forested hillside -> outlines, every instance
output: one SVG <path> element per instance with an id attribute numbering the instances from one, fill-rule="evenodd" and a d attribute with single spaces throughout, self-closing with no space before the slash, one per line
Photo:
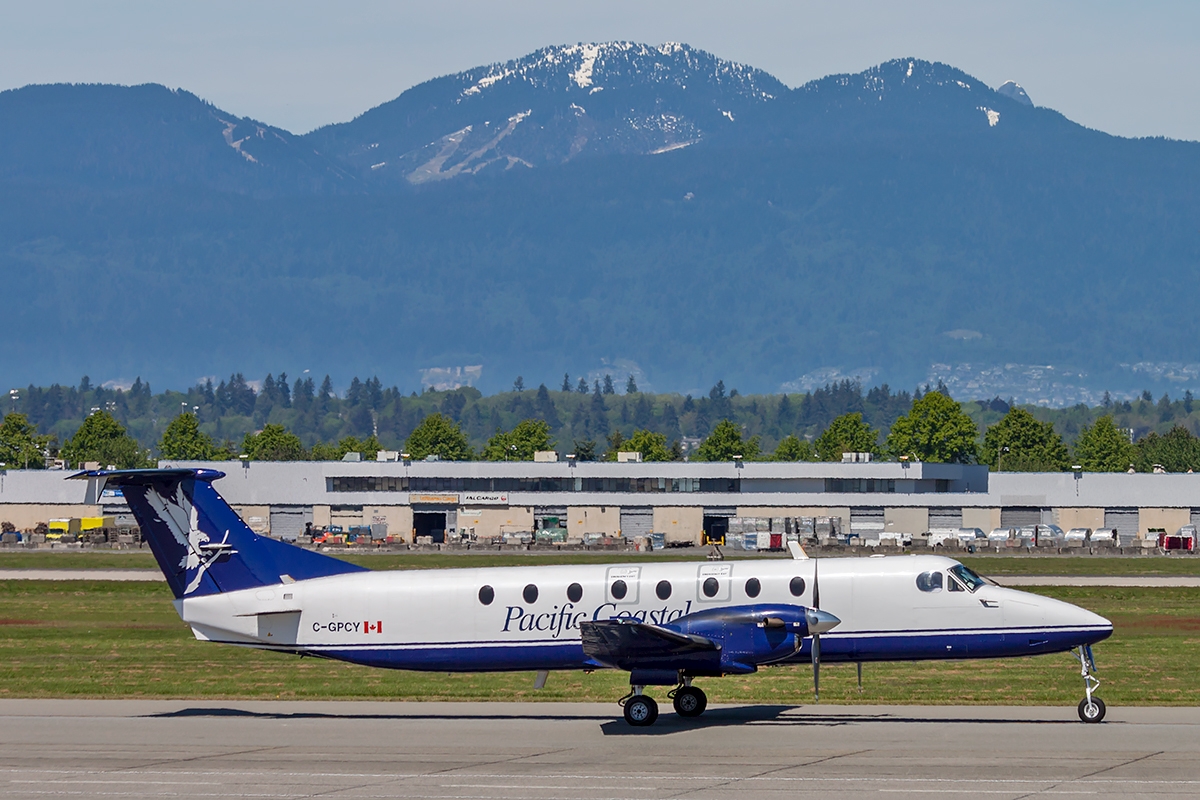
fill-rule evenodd
<path id="1" fill-rule="evenodd" d="M 923 387 L 912 393 L 882 385 L 867 390 L 846 380 L 805 394 L 744 395 L 720 381 L 704 396 L 641 393 L 633 377 L 608 376 L 591 384 L 565 375 L 553 385 L 528 386 L 518 377 L 511 391 L 485 396 L 474 388 L 406 393 L 375 378 L 353 380 L 348 391 L 335 394 L 330 377 L 294 379 L 282 373 L 251 383 L 241 374 L 181 391 L 155 392 L 140 378 L 129 390 L 98 388 L 86 377 L 76 386 L 27 387 L 10 393 L 0 440 L 0 462 L 38 467 L 47 455 L 71 461 L 129 459 L 127 466 L 160 457 L 336 459 L 353 450 L 371 459 L 379 449 L 406 450 L 452 458 L 532 458 L 533 450 L 552 448 L 587 459 L 613 457 L 619 449 L 636 449 L 655 459 L 712 459 L 737 454 L 749 459 L 840 460 L 843 451 L 868 451 L 883 459 L 907 455 L 928 460 L 982 462 L 1003 470 L 1064 470 L 1078 462 L 1087 469 L 1200 470 L 1200 408 L 1189 393 L 1175 399 L 1145 395 L 1137 401 L 1059 410 L 1013 407 L 1001 399 L 955 403 L 943 387 Z M 121 441 L 115 455 L 88 457 L 96 441 Z M 913 428 L 931 424 L 937 448 L 920 442 Z M 427 442 L 440 436 L 456 442 L 449 451 Z"/>
<path id="2" fill-rule="evenodd" d="M 906 58 L 789 89 L 763 72 L 686 47 L 616 44 L 543 49 L 530 56 L 429 81 L 348 123 L 300 136 L 225 112 L 184 91 L 161 87 L 37 86 L 0 93 L 0 277 L 7 299 L 1 380 L 43 383 L 88 372 L 101 382 L 143 379 L 180 388 L 205 375 L 311 369 L 345 387 L 354 374 L 386 374 L 411 387 L 425 369 L 482 365 L 481 389 L 499 392 L 517 372 L 593 372 L 616 363 L 635 364 L 646 388 L 704 391 L 720 378 L 751 392 L 770 392 L 827 368 L 908 387 L 929 380 L 931 365 L 1052 364 L 1094 389 L 1137 390 L 1148 384 L 1125 364 L 1193 361 L 1200 319 L 1173 304 L 1196 294 L 1200 245 L 1200 143 L 1111 137 L 1007 96 L 949 65 Z M 492 426 L 490 400 L 468 424 L 475 439 Z M 406 430 L 407 402 L 380 436 Z"/>

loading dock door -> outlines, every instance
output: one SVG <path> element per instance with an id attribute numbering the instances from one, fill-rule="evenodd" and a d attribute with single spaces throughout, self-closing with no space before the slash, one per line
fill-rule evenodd
<path id="1" fill-rule="evenodd" d="M 1120 544 L 1125 546 L 1137 537 L 1139 525 L 1138 508 L 1106 508 L 1104 528 L 1115 528 L 1118 533 Z"/>
<path id="2" fill-rule="evenodd" d="M 1001 527 L 1008 528 L 1015 528 L 1038 525 L 1042 524 L 1042 510 L 1038 507 L 1006 507 L 1001 509 Z"/>
<path id="3" fill-rule="evenodd" d="M 724 545 L 729 526 L 729 519 L 736 515 L 736 507 L 706 507 L 703 511 L 703 530 L 706 541 L 703 543 L 712 543 Z"/>
<path id="4" fill-rule="evenodd" d="M 866 539 L 879 539 L 882 532 L 885 528 L 885 516 L 883 507 L 859 507 L 851 509 L 850 527 L 852 536 L 857 536 Z"/>
<path id="5" fill-rule="evenodd" d="M 294 542 L 304 530 L 307 523 L 311 523 L 313 519 L 312 507 L 304 506 L 272 506 L 269 510 L 270 533 L 272 537 Z"/>
<path id="6" fill-rule="evenodd" d="M 628 538 L 649 536 L 653 527 L 653 509 L 649 507 L 622 507 L 620 511 L 620 524 L 622 536 Z"/>
<path id="7" fill-rule="evenodd" d="M 930 529 L 954 528 L 961 528 L 963 516 L 962 507 L 956 508 L 930 508 L 928 525 Z"/>
<path id="8" fill-rule="evenodd" d="M 447 518 L 446 512 L 413 512 L 414 536 L 428 536 L 432 538 L 433 543 L 441 543 L 445 541 Z"/>

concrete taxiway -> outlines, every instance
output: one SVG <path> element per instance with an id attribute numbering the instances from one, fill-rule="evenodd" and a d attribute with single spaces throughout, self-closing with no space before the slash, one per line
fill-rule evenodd
<path id="1" fill-rule="evenodd" d="M 1200 795 L 1200 708 L 1112 708 L 1105 724 L 1083 725 L 1072 708 L 908 707 L 714 707 L 700 720 L 686 722 L 666 713 L 652 729 L 633 729 L 615 717 L 616 705 L 568 704 L 2 700 L 0 708 L 0 796 L 18 798 L 70 797 L 439 798 L 446 800 L 507 800 L 518 798 L 580 798 L 587 800 L 682 798 L 890 797 L 920 795 L 1016 798 L 1045 795 L 1109 797 L 1195 797 Z"/>

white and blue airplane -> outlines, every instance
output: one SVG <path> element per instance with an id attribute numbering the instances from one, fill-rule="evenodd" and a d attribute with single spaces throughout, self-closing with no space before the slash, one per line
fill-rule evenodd
<path id="1" fill-rule="evenodd" d="M 1011 657 L 1077 650 L 1086 694 L 1077 711 L 1084 722 L 1100 722 L 1106 707 L 1097 696 L 1091 645 L 1112 635 L 1111 622 L 1075 605 L 995 585 L 949 557 L 929 556 L 810 559 L 795 545 L 792 558 L 710 562 L 645 562 L 616 565 L 536 566 L 376 572 L 254 533 L 211 485 L 225 473 L 201 468 L 82 472 L 74 477 L 121 489 L 175 597 L 175 609 L 200 640 L 334 659 L 382 668 L 447 672 L 536 671 L 539 689 L 552 670 L 620 669 L 629 672 L 631 692 L 620 701 L 630 725 L 652 725 L 659 714 L 656 702 L 644 691 L 647 686 L 668 686 L 675 711 L 684 718 L 702 715 L 708 700 L 693 679 L 752 673 L 764 666 L 811 660 L 818 699 L 820 662 L 877 662 Z"/>

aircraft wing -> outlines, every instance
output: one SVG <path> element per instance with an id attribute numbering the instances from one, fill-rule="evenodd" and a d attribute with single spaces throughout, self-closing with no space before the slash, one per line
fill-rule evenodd
<path id="1" fill-rule="evenodd" d="M 580 622 L 582 643 L 585 654 L 601 664 L 626 670 L 662 667 L 667 667 L 684 662 L 718 660 L 721 646 L 712 640 L 701 636 L 681 633 L 658 626 L 634 621 L 611 621 Z"/>

